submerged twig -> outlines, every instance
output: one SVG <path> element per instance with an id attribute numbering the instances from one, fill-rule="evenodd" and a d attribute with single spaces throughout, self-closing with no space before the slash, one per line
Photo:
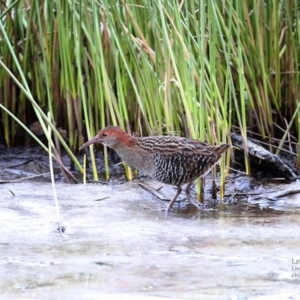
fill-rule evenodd
<path id="1" fill-rule="evenodd" d="M 280 191 L 273 195 L 273 198 L 280 198 L 300 193 L 300 187 L 298 188 L 294 188 L 281 191 Z"/>
<path id="2" fill-rule="evenodd" d="M 171 201 L 168 199 L 160 197 L 157 193 L 157 191 L 162 189 L 162 188 L 161 186 L 158 190 L 154 190 L 150 187 L 143 183 L 138 183 L 138 185 L 148 192 L 150 193 L 157 199 L 163 203 L 165 202 L 163 201 Z"/>

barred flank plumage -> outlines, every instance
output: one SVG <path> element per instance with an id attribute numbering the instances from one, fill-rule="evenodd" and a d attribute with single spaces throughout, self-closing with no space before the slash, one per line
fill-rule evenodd
<path id="1" fill-rule="evenodd" d="M 157 180 L 167 184 L 179 185 L 193 181 L 208 172 L 211 168 L 220 158 L 222 153 L 228 149 L 229 145 L 225 144 L 217 147 L 195 140 L 180 137 L 166 136 L 153 136 L 155 137 L 137 138 L 137 146 L 153 158 L 153 170 L 152 177 Z"/>
<path id="2" fill-rule="evenodd" d="M 153 136 L 141 138 L 129 136 L 125 131 L 118 127 L 114 126 L 108 126 L 100 131 L 94 138 L 83 145 L 80 149 L 95 143 L 102 143 L 115 150 L 118 154 L 128 165 L 145 173 L 157 180 L 164 183 L 169 184 L 176 185 L 178 189 L 177 193 L 169 205 L 168 209 L 170 209 L 181 191 L 182 184 L 191 182 L 207 173 L 218 161 L 223 153 L 227 151 L 229 147 L 228 143 L 217 146 L 213 146 L 198 140 L 190 139 L 182 137 L 166 136 Z"/>

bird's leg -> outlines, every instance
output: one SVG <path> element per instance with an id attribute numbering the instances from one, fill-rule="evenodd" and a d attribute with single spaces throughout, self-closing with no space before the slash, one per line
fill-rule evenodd
<path id="1" fill-rule="evenodd" d="M 192 200 L 191 197 L 191 190 L 192 186 L 194 183 L 194 181 L 193 181 L 189 183 L 186 188 L 186 192 L 189 203 L 193 205 L 199 209 L 200 209 L 202 208 L 201 203 L 199 206 L 199 202 L 196 200 Z M 201 182 L 201 197 L 203 194 L 203 179 Z"/>
<path id="2" fill-rule="evenodd" d="M 176 194 L 170 202 L 166 209 L 166 211 L 169 211 L 172 207 L 174 203 L 180 194 L 182 190 L 181 186 L 179 185 L 177 185 L 177 192 Z"/>
<path id="3" fill-rule="evenodd" d="M 189 200 L 191 196 L 191 190 L 192 186 L 194 183 L 194 181 L 193 181 L 189 183 L 186 188 L 186 193 Z"/>

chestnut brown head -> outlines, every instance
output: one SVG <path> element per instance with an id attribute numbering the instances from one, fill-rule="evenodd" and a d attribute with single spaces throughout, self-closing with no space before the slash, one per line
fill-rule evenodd
<path id="1" fill-rule="evenodd" d="M 130 137 L 124 130 L 116 126 L 108 126 L 99 131 L 99 133 L 93 138 L 84 144 L 78 149 L 81 150 L 92 144 L 100 143 L 107 146 L 111 148 L 115 148 L 114 147 L 125 139 Z"/>

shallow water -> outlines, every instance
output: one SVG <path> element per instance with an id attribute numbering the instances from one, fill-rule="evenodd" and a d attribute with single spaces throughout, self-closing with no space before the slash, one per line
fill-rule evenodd
<path id="1" fill-rule="evenodd" d="M 167 206 L 138 186 L 138 181 L 113 185 L 91 184 L 56 184 L 59 203 L 61 223 L 66 229 L 61 238 L 57 229 L 58 225 L 51 184 L 38 182 L 0 184 L 0 224 L 1 228 L 0 251 L 0 296 L 4 299 L 22 298 L 107 299 L 137 299 L 166 297 L 176 299 L 268 299 L 295 299 L 300 297 L 300 199 L 299 195 L 284 199 L 282 205 L 263 205 L 254 202 L 238 201 L 234 204 L 222 204 L 208 205 L 199 212 L 194 206 L 185 206 L 167 214 L 161 210 Z M 164 193 L 172 196 L 175 192 L 172 187 L 165 187 Z M 158 187 L 159 183 L 148 180 L 144 182 L 154 187 Z"/>

